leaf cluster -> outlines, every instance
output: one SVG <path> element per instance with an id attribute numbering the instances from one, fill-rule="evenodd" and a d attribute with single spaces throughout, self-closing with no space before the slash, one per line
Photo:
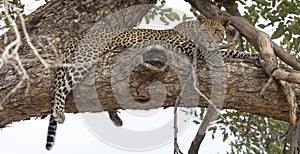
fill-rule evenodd
<path id="1" fill-rule="evenodd" d="M 300 21 L 300 0 L 293 1 L 283 0 L 270 0 L 266 1 L 262 0 L 257 0 L 253 1 L 251 5 L 249 5 L 249 1 L 244 0 L 240 0 L 240 2 L 245 8 L 244 17 L 254 25 L 261 28 L 266 30 L 270 28 L 273 32 L 270 38 L 274 40 L 278 39 L 280 41 L 280 45 L 286 49 L 286 51 L 290 53 L 299 58 L 300 40 L 299 35 L 300 37 L 300 27 L 299 29 Z"/>
<path id="2" fill-rule="evenodd" d="M 154 6 L 154 8 L 149 11 L 145 16 L 146 24 L 149 24 L 151 20 L 155 20 L 155 16 L 156 17 L 158 16 L 160 21 L 162 21 L 165 25 L 169 25 L 171 21 L 172 22 L 176 20 L 179 21 L 181 21 L 182 19 L 183 22 L 187 20 L 192 18 L 193 17 L 189 17 L 185 14 L 181 15 L 183 16 L 181 18 L 178 13 L 171 8 L 165 7 L 165 1 L 161 1 L 161 4 L 159 5 Z"/>
<path id="3" fill-rule="evenodd" d="M 212 134 L 211 138 L 214 139 L 216 134 L 220 131 L 223 136 L 223 142 L 230 140 L 231 151 L 226 153 L 238 154 L 243 153 L 247 154 L 250 153 L 285 153 L 289 152 L 290 146 L 289 142 L 290 136 L 289 132 L 290 128 L 288 123 L 277 120 L 271 118 L 267 118 L 259 116 L 249 113 L 232 110 L 223 110 L 224 113 L 216 118 L 208 129 Z M 198 114 L 195 109 L 192 113 L 195 117 L 198 117 L 198 119 L 194 120 L 194 123 L 200 125 L 204 116 L 205 110 L 202 108 Z M 225 119 L 221 117 L 227 117 Z"/>

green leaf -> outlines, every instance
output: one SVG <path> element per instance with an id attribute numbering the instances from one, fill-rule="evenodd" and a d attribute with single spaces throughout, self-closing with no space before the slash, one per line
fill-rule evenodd
<path id="1" fill-rule="evenodd" d="M 272 7 L 275 7 L 276 3 L 276 0 L 272 0 Z"/>
<path id="2" fill-rule="evenodd" d="M 170 12 L 170 16 L 171 14 L 176 20 L 180 21 L 180 19 L 179 15 L 175 12 Z"/>
<path id="3" fill-rule="evenodd" d="M 174 21 L 175 20 L 174 16 L 173 16 L 170 14 L 165 14 L 165 15 L 169 20 Z"/>
<path id="4" fill-rule="evenodd" d="M 271 39 L 276 39 L 282 36 L 285 32 L 286 31 L 284 27 L 282 22 L 281 22 L 276 30 L 271 37 Z"/>
<path id="5" fill-rule="evenodd" d="M 149 24 L 150 22 L 150 17 L 147 13 L 145 16 L 146 24 Z"/>
<path id="6" fill-rule="evenodd" d="M 200 122 L 196 120 L 193 120 L 194 123 L 198 125 L 200 124 Z"/>
<path id="7" fill-rule="evenodd" d="M 217 129 L 217 127 L 215 125 L 214 127 L 210 127 L 209 126 L 208 131 L 213 131 L 213 133 L 215 133 Z"/>
<path id="8" fill-rule="evenodd" d="M 228 137 L 228 133 L 225 133 L 223 137 L 223 142 L 225 142 Z"/>
<path id="9" fill-rule="evenodd" d="M 161 16 L 160 19 L 160 20 L 166 24 L 167 25 L 170 23 L 167 21 L 165 17 Z"/>
<path id="10" fill-rule="evenodd" d="M 160 8 L 160 6 L 155 5 L 154 8 L 154 10 L 159 10 Z"/>
<path id="11" fill-rule="evenodd" d="M 167 9 L 163 9 L 160 11 L 165 12 L 171 12 L 172 10 L 172 8 L 165 8 Z"/>
<path id="12" fill-rule="evenodd" d="M 153 14 L 149 15 L 150 19 L 154 20 L 155 16 L 156 15 Z"/>
<path id="13" fill-rule="evenodd" d="M 192 12 L 195 17 L 197 17 L 198 16 L 197 9 L 193 7 L 191 7 L 190 11 Z"/>
<path id="14" fill-rule="evenodd" d="M 10 26 L 9 20 L 6 18 L 4 20 L 5 24 L 5 28 L 9 28 Z"/>
<path id="15" fill-rule="evenodd" d="M 183 21 L 185 21 L 189 19 L 192 19 L 194 17 L 187 17 L 187 15 L 185 13 L 182 18 Z"/>
<path id="16" fill-rule="evenodd" d="M 194 116 L 196 117 L 200 116 L 197 114 L 197 110 L 194 110 Z"/>
<path id="17" fill-rule="evenodd" d="M 183 21 L 186 21 L 187 19 L 186 14 L 184 14 L 182 18 Z"/>
<path id="18" fill-rule="evenodd" d="M 153 15 L 158 15 L 157 11 L 155 9 L 153 12 Z"/>

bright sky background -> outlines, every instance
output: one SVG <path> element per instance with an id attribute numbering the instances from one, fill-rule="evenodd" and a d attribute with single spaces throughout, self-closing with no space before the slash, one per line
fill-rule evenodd
<path id="1" fill-rule="evenodd" d="M 56 141 L 55 145 L 49 153 L 45 148 L 46 138 L 49 117 L 41 120 L 40 118 L 23 121 L 12 124 L 7 128 L 0 130 L 0 153 L 7 154 L 76 154 L 87 153 L 92 154 L 100 153 L 107 154 L 115 153 L 122 154 L 140 153 L 147 154 L 156 154 L 160 153 L 167 154 L 173 154 L 173 141 L 163 146 L 153 150 L 135 152 L 131 151 L 127 151 L 114 147 L 103 142 L 94 135 L 87 127 L 84 123 L 80 114 L 67 114 L 65 123 L 58 126 Z M 168 122 L 173 115 L 173 108 L 164 110 L 160 109 L 146 112 L 130 111 L 123 111 L 120 116 L 123 120 L 125 128 L 134 131 L 145 131 L 156 128 L 163 124 L 163 122 Z M 211 134 L 209 133 L 202 144 L 200 153 L 206 154 L 219 153 L 226 153 L 226 150 L 230 150 L 228 143 L 222 142 L 223 136 L 220 134 L 216 134 L 215 139 L 211 141 Z M 199 126 L 193 123 L 178 137 L 179 145 L 182 151 L 186 154 L 190 145 Z M 177 3 L 167 1 L 166 6 L 174 8 L 192 16 L 189 10 L 190 8 L 189 4 L 181 0 L 175 2 Z M 37 1 L 28 3 L 26 7 L 28 12 L 32 12 L 40 5 L 44 2 Z M 147 115 L 143 117 L 136 117 L 136 112 Z M 130 138 L 118 138 L 121 140 L 130 140 Z M 173 133 L 173 129 L 169 129 L 170 133 Z M 93 115 L 99 115 L 104 113 L 98 113 Z M 109 121 L 104 123 L 105 124 L 109 123 Z M 140 142 L 144 142 L 142 139 Z"/>

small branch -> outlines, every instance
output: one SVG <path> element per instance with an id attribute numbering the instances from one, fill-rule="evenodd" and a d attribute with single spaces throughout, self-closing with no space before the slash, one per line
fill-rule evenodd
<path id="1" fill-rule="evenodd" d="M 231 26 L 232 28 L 233 29 L 235 33 L 234 37 L 232 41 L 235 42 L 239 39 L 240 35 L 240 32 L 233 26 L 229 25 L 229 29 Z"/>
<path id="2" fill-rule="evenodd" d="M 274 51 L 277 56 L 283 61 L 294 69 L 298 71 L 300 71 L 300 64 L 299 60 L 294 57 L 288 53 L 284 51 L 284 49 L 279 46 L 274 42 L 272 42 Z"/>
<path id="3" fill-rule="evenodd" d="M 289 117 L 290 115 L 290 123 L 293 125 L 297 124 L 296 123 L 297 118 L 296 113 L 296 112 L 298 108 L 298 106 L 296 102 L 295 94 L 293 90 L 289 84 L 290 83 L 288 83 L 284 81 L 280 81 L 281 86 L 282 84 L 283 93 L 285 94 L 287 101 L 290 106 Z"/>
<path id="4" fill-rule="evenodd" d="M 23 64 L 22 64 L 18 54 L 15 54 L 15 60 L 16 60 L 18 64 L 18 68 L 16 65 L 15 67 L 16 69 L 20 69 L 21 71 L 22 72 L 18 71 L 17 70 L 18 74 L 22 75 L 22 78 L 21 79 L 15 87 L 9 91 L 8 95 L 7 93 L 6 95 L 3 99 L 3 103 L 5 104 L 6 99 L 14 93 L 15 93 L 17 89 L 19 89 L 26 81 L 26 87 L 25 94 L 28 93 L 29 88 L 30 86 L 30 82 L 28 82 L 29 78 L 28 74 L 27 73 L 27 72 L 23 66 Z M 0 102 L 0 109 L 2 105 Z"/>
<path id="5" fill-rule="evenodd" d="M 279 80 L 283 80 L 290 83 L 296 83 L 300 84 L 300 73 L 289 72 L 279 69 L 277 69 L 273 71 L 272 75 L 273 75 L 275 79 Z"/>
<path id="6" fill-rule="evenodd" d="M 296 124 L 292 126 L 291 131 L 291 143 L 290 141 L 291 145 L 291 154 L 298 154 L 300 152 L 299 149 L 300 133 L 300 119 L 299 114 L 298 112 L 297 121 L 296 119 Z"/>
<path id="7" fill-rule="evenodd" d="M 235 0 L 227 1 L 229 0 L 224 0 L 224 1 L 222 0 L 224 8 L 226 9 L 226 11 L 232 15 L 237 16 L 241 16 L 241 15 L 238 10 L 238 5 Z"/>
<path id="8" fill-rule="evenodd" d="M 204 139 L 205 135 L 206 135 L 206 131 L 208 127 L 210 122 L 211 122 L 213 118 L 216 114 L 217 113 L 213 106 L 209 106 L 205 116 L 199 127 L 199 128 L 194 138 L 194 139 L 191 144 L 189 149 L 188 154 L 197 154 L 199 150 L 201 144 Z"/>
<path id="9" fill-rule="evenodd" d="M 31 41 L 28 33 L 26 29 L 25 22 L 23 17 L 18 10 L 17 13 L 21 21 L 22 29 L 26 39 L 27 43 L 30 47 L 34 53 L 34 54 L 45 67 L 47 70 L 50 66 L 51 65 L 47 63 L 41 56 L 38 52 L 34 45 L 33 45 Z"/>
<path id="10" fill-rule="evenodd" d="M 177 120 L 177 110 L 180 100 L 181 96 L 181 92 L 179 96 L 178 96 L 174 105 L 174 154 L 183 154 L 180 150 L 177 139 L 178 138 L 178 134 L 177 136 L 178 133 Z"/>
<path id="11" fill-rule="evenodd" d="M 197 85 L 197 76 L 196 72 L 197 68 L 197 51 L 196 49 L 193 53 L 193 66 L 192 70 L 193 84 L 194 88 L 200 96 L 204 98 L 205 100 L 209 102 L 209 107 L 207 112 L 195 136 L 193 141 L 192 142 L 188 152 L 190 154 L 197 154 L 199 150 L 201 144 L 205 136 L 207 128 L 208 128 L 209 124 L 216 113 L 220 113 L 215 104 L 202 93 L 199 89 Z M 206 49 L 202 49 L 202 47 L 199 48 L 200 51 L 204 50 L 208 50 Z"/>
<path id="12" fill-rule="evenodd" d="M 260 93 L 260 94 L 264 99 L 269 100 L 269 99 L 265 94 L 265 93 L 267 89 L 271 84 L 273 80 L 273 79 L 272 75 L 271 78 L 270 76 L 267 82 L 262 89 Z"/>

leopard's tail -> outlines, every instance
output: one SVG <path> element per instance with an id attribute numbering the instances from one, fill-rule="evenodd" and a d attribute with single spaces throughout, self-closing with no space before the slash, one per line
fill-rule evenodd
<path id="1" fill-rule="evenodd" d="M 50 117 L 48 129 L 47 135 L 47 139 L 46 148 L 47 150 L 51 150 L 52 146 L 53 147 L 55 140 L 56 131 L 57 127 L 57 122 L 55 121 L 53 116 L 51 115 Z"/>

